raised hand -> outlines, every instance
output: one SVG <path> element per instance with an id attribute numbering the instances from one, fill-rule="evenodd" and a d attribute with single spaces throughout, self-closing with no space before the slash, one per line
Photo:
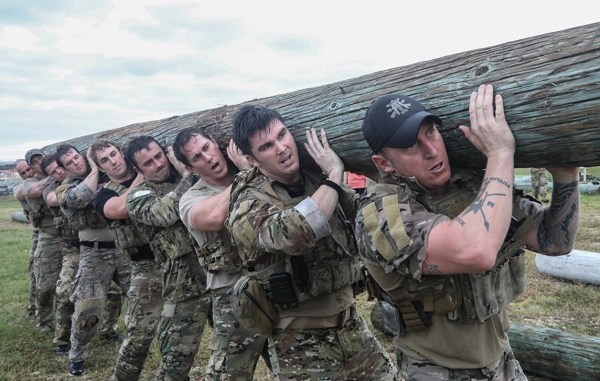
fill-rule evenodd
<path id="1" fill-rule="evenodd" d="M 307 141 L 304 145 L 307 151 L 324 173 L 333 181 L 339 184 L 342 182 L 344 167 L 343 163 L 339 157 L 331 148 L 328 142 L 325 131 L 321 128 L 321 138 L 318 137 L 314 127 L 306 131 Z"/>
<path id="2" fill-rule="evenodd" d="M 252 166 L 245 156 L 237 146 L 231 138 L 226 151 L 228 157 L 240 171 L 248 170 L 252 168 Z"/>
<path id="3" fill-rule="evenodd" d="M 489 159 L 489 158 L 499 154 L 509 154 L 514 155 L 515 149 L 515 139 L 506 120 L 504 112 L 504 105 L 502 96 L 498 94 L 494 95 L 493 85 L 481 85 L 478 90 L 471 93 L 469 109 L 471 126 L 460 126 L 459 128 L 470 142 Z M 496 108 L 494 113 L 494 103 Z"/>

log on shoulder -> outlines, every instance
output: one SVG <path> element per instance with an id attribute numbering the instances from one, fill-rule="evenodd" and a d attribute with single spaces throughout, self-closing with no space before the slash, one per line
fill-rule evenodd
<path id="1" fill-rule="evenodd" d="M 246 102 L 154 121 L 139 123 L 66 141 L 84 150 L 94 139 L 103 138 L 122 143 L 131 136 L 149 134 L 161 141 L 172 140 L 178 131 L 188 126 L 202 126 L 224 146 L 231 136 L 232 118 L 243 104 L 265 105 L 277 109 L 298 141 L 303 165 L 313 166 L 312 161 L 302 148 L 302 143 L 306 141 L 304 132 L 308 127 L 323 128 L 327 131 L 330 142 L 350 171 L 373 175 L 374 167 L 370 159 L 372 153 L 363 139 L 361 125 L 365 111 L 376 96 L 398 91 L 414 97 L 444 120 L 442 131 L 452 163 L 463 166 L 484 167 L 485 161 L 456 128 L 461 124 L 469 124 L 468 112 L 469 94 L 481 83 L 492 83 L 504 98 L 507 118 L 516 137 L 517 149 L 515 160 L 517 167 L 537 167 L 563 165 L 596 166 L 600 163 L 600 22 L 559 31 L 378 72 L 347 80 Z M 56 144 L 43 148 L 48 152 L 55 148 Z"/>

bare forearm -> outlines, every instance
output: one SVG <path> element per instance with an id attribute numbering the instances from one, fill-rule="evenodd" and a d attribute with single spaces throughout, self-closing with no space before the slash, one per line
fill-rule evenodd
<path id="1" fill-rule="evenodd" d="M 467 208 L 453 219 L 441 223 L 432 229 L 428 241 L 427 256 L 422 267 L 423 272 L 427 274 L 445 274 L 479 272 L 488 270 L 494 263 L 498 252 L 506 236 L 512 212 L 512 156 L 504 159 L 488 162 L 486 169 L 486 176 L 483 181 L 479 193 Z"/>
<path id="2" fill-rule="evenodd" d="M 538 251 L 548 255 L 561 255 L 569 253 L 572 249 L 579 227 L 579 198 L 578 181 L 566 182 L 564 183 L 555 181 L 553 187 L 552 201 L 550 205 L 544 212 L 544 218 L 538 230 L 537 239 Z"/>
<path id="3" fill-rule="evenodd" d="M 91 171 L 87 177 L 83 181 L 86 185 L 94 194 L 96 193 L 97 185 L 98 185 L 99 173 L 97 168 L 92 168 Z"/>

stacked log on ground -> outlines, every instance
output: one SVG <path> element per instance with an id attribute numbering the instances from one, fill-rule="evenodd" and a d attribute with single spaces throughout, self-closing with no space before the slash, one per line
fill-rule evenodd
<path id="1" fill-rule="evenodd" d="M 544 274 L 563 279 L 597 285 L 600 285 L 600 253 L 578 250 L 573 250 L 569 254 L 562 256 L 549 256 L 536 254 L 535 260 L 537 271 Z"/>

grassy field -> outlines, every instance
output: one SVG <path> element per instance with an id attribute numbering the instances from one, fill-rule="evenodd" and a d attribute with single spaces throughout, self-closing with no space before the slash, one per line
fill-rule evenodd
<path id="1" fill-rule="evenodd" d="M 36 380 L 51 381 L 72 379 L 66 375 L 67 359 L 53 356 L 52 334 L 37 332 L 34 321 L 26 317 L 28 292 L 27 261 L 31 231 L 28 226 L 11 221 L 11 212 L 20 210 L 18 203 L 11 197 L 1 196 L 0 201 L 0 253 L 3 263 L 0 270 L 0 380 Z M 534 255 L 530 254 L 527 259 L 528 283 L 526 293 L 510 306 L 509 311 L 512 321 L 536 326 L 560 329 L 576 334 L 600 336 L 600 287 L 559 280 L 538 274 L 535 269 Z M 577 249 L 600 252 L 600 217 L 597 212 L 600 208 L 600 196 L 583 195 L 581 228 L 575 245 Z M 98 340 L 93 343 L 90 357 L 86 363 L 86 373 L 81 380 L 108 380 L 115 362 L 118 344 Z M 200 350 L 190 376 L 192 380 L 200 380 L 208 357 L 208 342 L 211 332 L 207 326 Z M 153 343 L 152 352 L 147 361 L 141 380 L 151 380 L 159 361 L 157 347 Z M 361 314 L 370 325 L 369 314 L 372 304 L 362 294 L 358 299 L 358 307 Z M 254 379 L 258 380 L 271 379 L 261 359 Z M 375 331 L 384 346 L 393 354 L 393 346 L 389 338 Z M 530 376 L 530 380 L 541 381 L 545 379 Z M 118 330 L 123 331 L 122 325 Z"/>

